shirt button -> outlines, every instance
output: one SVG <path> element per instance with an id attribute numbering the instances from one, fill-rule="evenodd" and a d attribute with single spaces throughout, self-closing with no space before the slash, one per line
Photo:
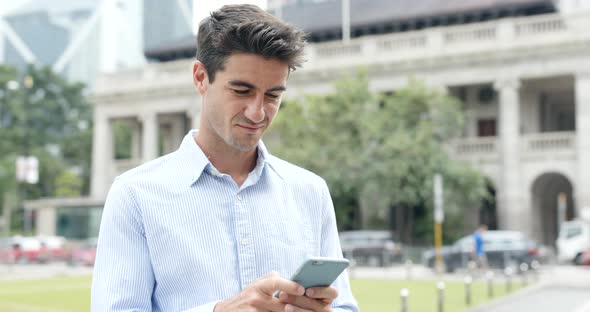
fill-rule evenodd
<path id="1" fill-rule="evenodd" d="M 241 242 L 241 244 L 245 246 L 246 244 L 247 246 L 248 242 L 246 239 L 242 239 Z"/>
<path id="2" fill-rule="evenodd" d="M 238 201 L 242 201 L 242 197 L 239 193 L 238 195 L 237 193 L 236 198 Z"/>

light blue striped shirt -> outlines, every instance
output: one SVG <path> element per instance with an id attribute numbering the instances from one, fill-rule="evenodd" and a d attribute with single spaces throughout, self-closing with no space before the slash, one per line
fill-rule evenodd
<path id="1" fill-rule="evenodd" d="M 186 135 L 178 150 L 129 171 L 116 178 L 108 194 L 103 213 L 98 243 L 98 249 L 92 286 L 92 311 L 174 311 L 211 312 L 217 302 L 236 295 L 253 281 L 273 270 L 288 279 L 303 261 L 309 256 L 342 257 L 338 236 L 333 205 L 326 183 L 317 175 L 281 160 L 269 154 L 263 144 L 259 142 L 257 165 L 240 188 L 229 175 L 218 172 L 195 142 L 193 130 Z M 344 272 L 333 285 L 339 290 L 339 296 L 333 303 L 334 311 L 359 311 L 351 292 L 348 277 Z"/>

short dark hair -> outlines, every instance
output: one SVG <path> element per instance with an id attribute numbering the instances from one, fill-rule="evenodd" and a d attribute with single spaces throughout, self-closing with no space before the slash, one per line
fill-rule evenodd
<path id="1" fill-rule="evenodd" d="M 197 59 L 203 64 L 212 83 L 218 70 L 224 70 L 225 61 L 234 53 L 252 53 L 268 59 L 276 59 L 286 62 L 290 70 L 294 70 L 303 63 L 303 52 L 305 45 L 305 34 L 300 30 L 281 21 L 269 13 L 254 5 L 226 5 L 211 14 L 200 23 L 197 38 Z"/>

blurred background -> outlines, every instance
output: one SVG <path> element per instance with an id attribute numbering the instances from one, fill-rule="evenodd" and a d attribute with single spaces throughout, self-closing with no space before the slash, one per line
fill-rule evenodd
<path id="1" fill-rule="evenodd" d="M 191 81 L 191 65 L 195 58 L 195 37 L 199 21 L 224 4 L 253 3 L 309 34 L 305 65 L 291 75 L 280 113 L 264 139 L 272 153 L 321 175 L 329 185 L 334 202 L 344 255 L 355 262 L 351 270 L 353 289 L 363 311 L 399 311 L 404 305 L 400 289 L 410 289 L 410 311 L 436 311 L 436 282 L 447 282 L 447 294 L 442 305 L 448 311 L 590 311 L 590 174 L 590 0 L 294 0 L 224 1 L 206 0 L 15 0 L 0 2 L 0 311 L 88 311 L 90 282 L 103 203 L 114 176 L 176 149 L 189 129 L 199 127 L 200 98 Z M 489 266 L 483 269 L 474 263 L 474 232 L 481 223 L 488 226 L 483 238 Z"/>

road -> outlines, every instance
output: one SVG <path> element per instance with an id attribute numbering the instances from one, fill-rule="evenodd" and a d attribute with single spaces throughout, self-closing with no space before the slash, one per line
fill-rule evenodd
<path id="1" fill-rule="evenodd" d="M 524 311 L 547 312 L 590 312 L 590 267 L 558 266 L 546 269 L 541 275 L 539 283 L 529 288 L 507 297 L 501 298 L 487 305 L 472 309 L 470 312 L 501 312 Z"/>
<path id="2" fill-rule="evenodd" d="M 17 265 L 6 265 L 0 264 L 0 281 L 7 280 L 33 279 L 42 278 L 47 278 L 61 276 L 69 276 L 92 275 L 92 268 L 88 267 L 73 267 L 69 266 L 64 263 L 53 263 L 51 264 L 39 264 Z"/>

